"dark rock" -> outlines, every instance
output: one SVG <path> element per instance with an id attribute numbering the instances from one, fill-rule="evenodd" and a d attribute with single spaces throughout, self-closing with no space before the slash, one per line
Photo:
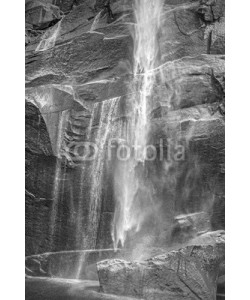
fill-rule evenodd
<path id="1" fill-rule="evenodd" d="M 55 0 L 57 6 L 59 6 L 61 10 L 65 13 L 66 13 L 70 12 L 73 7 L 73 6 L 76 1 L 74 0 Z"/>
<path id="2" fill-rule="evenodd" d="M 220 300 L 224 300 L 225 298 L 225 275 L 223 275 L 219 277 L 217 284 L 217 298 L 215 299 Z"/>
<path id="3" fill-rule="evenodd" d="M 25 46 L 28 46 L 30 44 L 34 44 L 38 43 L 41 37 L 44 33 L 44 31 L 42 30 L 36 30 L 34 29 L 32 24 L 26 23 L 25 24 Z"/>
<path id="4" fill-rule="evenodd" d="M 53 24 L 60 20 L 62 16 L 59 7 L 52 4 L 48 2 L 36 0 L 32 0 L 28 2 L 27 2 L 25 6 L 25 15 L 26 23 L 32 24 L 35 29 L 44 29 L 51 26 Z"/>
<path id="5" fill-rule="evenodd" d="M 221 194 L 222 195 L 215 195 L 214 204 L 213 202 L 211 217 L 211 221 L 212 229 L 215 230 L 225 229 L 225 195 Z"/>
<path id="6" fill-rule="evenodd" d="M 46 155 L 48 156 L 53 154 L 51 144 L 50 138 L 47 129 L 46 124 L 38 108 L 29 102 L 26 102 L 25 107 L 25 121 L 26 143 L 26 149 L 35 154 L 41 154 Z"/>

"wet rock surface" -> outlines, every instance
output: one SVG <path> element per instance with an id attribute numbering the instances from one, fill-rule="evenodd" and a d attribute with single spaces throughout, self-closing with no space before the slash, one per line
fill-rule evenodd
<path id="1" fill-rule="evenodd" d="M 52 252 L 29 256 L 26 257 L 25 262 L 25 272 L 27 277 L 38 278 L 42 277 L 45 278 L 53 278 L 85 280 L 98 280 L 96 264 L 99 261 L 110 258 L 115 257 L 118 253 L 114 253 L 114 249 L 106 249 L 108 250 L 76 251 L 68 251 Z"/>
<path id="2" fill-rule="evenodd" d="M 97 265 L 101 289 L 104 292 L 119 295 L 127 295 L 145 299 L 216 299 L 216 292 L 217 280 L 220 270 L 220 266 L 224 261 L 224 233 L 222 232 L 213 232 L 205 234 L 200 240 L 194 240 L 190 245 L 174 251 L 171 251 L 144 261 L 135 261 L 131 262 L 119 259 L 100 261 Z"/>

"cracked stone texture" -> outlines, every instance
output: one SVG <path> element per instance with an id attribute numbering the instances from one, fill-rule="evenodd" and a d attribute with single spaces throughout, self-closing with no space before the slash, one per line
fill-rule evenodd
<path id="1" fill-rule="evenodd" d="M 58 148 L 59 124 L 66 123 L 67 134 L 73 141 L 79 139 L 79 134 L 84 136 L 95 103 L 121 96 L 120 103 L 121 108 L 128 95 L 128 85 L 132 77 L 132 63 L 133 43 L 127 23 L 133 21 L 131 1 L 110 1 L 114 17 L 111 21 L 104 11 L 99 19 L 96 18 L 102 7 L 103 1 L 98 1 L 97 7 L 95 1 L 50 1 L 26 1 L 27 13 L 32 14 L 26 21 L 26 185 L 27 255 L 54 250 L 74 250 L 76 246 L 74 210 L 80 200 L 87 206 L 87 196 L 80 198 L 80 166 L 74 168 L 58 158 Z M 165 8 L 164 23 L 159 37 L 164 77 L 162 84 L 155 86 L 155 98 L 152 114 L 151 140 L 154 144 L 160 136 L 165 139 L 172 136 L 177 139 L 181 137 L 188 141 L 190 160 L 170 167 L 167 175 L 161 174 L 159 166 L 149 165 L 153 182 L 158 188 L 161 199 L 166 199 L 166 209 L 175 206 L 178 213 L 187 213 L 187 208 L 194 212 L 200 209 L 201 203 L 214 194 L 213 203 L 209 206 L 213 229 L 223 229 L 224 203 L 224 23 L 224 1 L 181 1 L 165 0 Z M 113 179 L 106 175 L 102 203 L 99 234 L 96 244 L 99 248 L 111 246 L 110 225 L 114 209 L 114 197 L 111 192 Z M 50 215 L 53 204 L 54 177 L 58 163 L 61 167 L 59 194 L 60 208 L 57 221 L 58 230 L 54 234 L 54 247 L 50 246 Z M 36 51 L 41 38 L 52 28 L 59 17 L 54 12 L 55 6 L 59 8 L 60 18 L 59 31 L 53 47 L 44 51 Z M 124 117 L 121 110 L 116 121 Z M 202 167 L 198 172 L 195 168 L 196 163 Z M 46 5 L 46 14 L 41 14 Z M 190 189 L 185 189 L 186 183 Z M 158 98 L 159 93 L 164 97 Z M 173 194 L 175 188 L 178 192 Z M 39 18 L 34 16 L 39 13 Z"/>
<path id="2" fill-rule="evenodd" d="M 146 300 L 149 299 L 165 300 L 194 299 L 211 300 L 216 298 L 216 284 L 221 265 L 225 261 L 224 246 L 224 231 L 209 233 L 209 238 L 205 235 L 203 240 L 195 241 L 190 245 L 177 250 L 171 251 L 144 261 L 135 261 L 131 262 L 119 259 L 107 260 L 97 263 L 98 275 L 102 292 L 109 294 L 133 296 Z"/>
<path id="3" fill-rule="evenodd" d="M 61 20 L 61 15 L 60 8 L 57 6 L 45 1 L 33 0 L 35 1 L 32 1 L 26 2 L 25 7 L 25 22 L 32 25 L 34 29 L 45 29 L 56 23 L 60 18 Z"/>

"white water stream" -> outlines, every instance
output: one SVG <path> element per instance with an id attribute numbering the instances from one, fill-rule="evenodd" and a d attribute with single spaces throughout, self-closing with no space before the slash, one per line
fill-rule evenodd
<path id="1" fill-rule="evenodd" d="M 130 87 L 134 96 L 129 99 L 132 111 L 130 130 L 127 134 L 127 141 L 130 147 L 136 150 L 134 154 L 127 162 L 119 162 L 115 176 L 116 208 L 113 227 L 113 236 L 114 248 L 118 248 L 119 242 L 123 247 L 125 242 L 128 232 L 132 230 L 139 231 L 145 219 L 150 213 L 149 211 L 154 209 L 150 189 L 138 174 L 137 169 L 140 168 L 142 174 L 145 164 L 146 150 L 149 126 L 150 126 L 148 116 L 150 110 L 153 93 L 153 89 L 155 82 L 155 72 L 151 72 L 159 65 L 159 33 L 161 26 L 161 15 L 163 7 L 163 0 L 135 0 L 134 5 L 135 24 L 133 29 L 134 49 L 134 79 Z M 143 190 L 143 196 L 139 195 Z"/>

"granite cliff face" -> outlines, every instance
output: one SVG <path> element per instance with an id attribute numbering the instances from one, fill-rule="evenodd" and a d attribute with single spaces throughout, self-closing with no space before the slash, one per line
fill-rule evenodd
<path id="1" fill-rule="evenodd" d="M 26 1 L 26 227 L 26 251 L 28 255 L 51 251 L 72 250 L 90 247 L 88 241 L 79 241 L 79 233 L 88 231 L 85 227 L 89 212 L 88 173 L 82 174 L 82 163 L 74 161 L 74 152 L 71 145 L 85 140 L 91 120 L 95 132 L 108 124 L 109 120 L 100 120 L 100 109 L 117 98 L 117 111 L 112 121 L 115 125 L 130 116 L 125 115 L 123 107 L 129 94 L 128 86 L 132 78 L 132 62 L 133 45 L 129 25 L 133 20 L 131 1 L 111 1 L 112 16 L 102 0 L 68 0 Z M 224 97 L 224 0 L 178 1 L 166 0 L 164 8 L 164 23 L 159 38 L 160 52 L 164 63 L 161 68 L 162 81 L 153 88 L 164 97 L 155 99 L 155 106 L 150 114 L 151 122 L 150 142 L 156 145 L 159 138 L 165 140 L 170 137 L 187 143 L 187 157 L 185 161 L 166 166 L 166 173 L 162 173 L 160 162 L 148 164 L 149 179 L 157 189 L 160 199 L 166 199 L 163 209 L 173 211 L 177 214 L 195 212 L 205 207 L 210 213 L 212 230 L 224 229 Z M 101 202 L 97 210 L 97 230 L 91 243 L 91 247 L 100 248 L 110 247 L 112 243 L 110 231 L 114 210 L 113 180 L 110 167 L 103 166 L 103 179 L 101 189 Z"/>

